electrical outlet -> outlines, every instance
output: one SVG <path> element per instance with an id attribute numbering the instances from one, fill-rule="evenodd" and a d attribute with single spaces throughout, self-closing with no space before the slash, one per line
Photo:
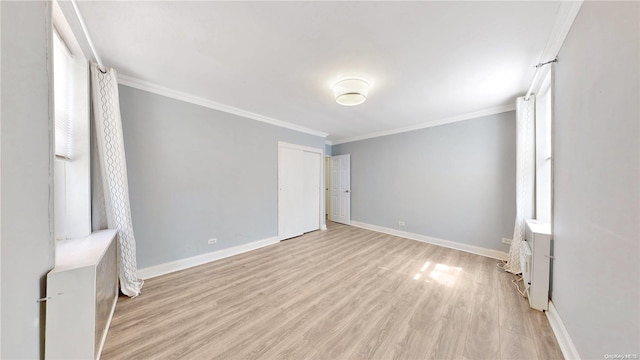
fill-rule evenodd
<path id="1" fill-rule="evenodd" d="M 502 238 L 502 243 L 505 244 L 509 244 L 509 246 L 512 242 L 512 239 Z"/>
<path id="2" fill-rule="evenodd" d="M 214 239 L 209 239 L 208 242 L 208 244 L 215 244 L 217 241 L 217 239 L 213 238 Z"/>
<path id="3" fill-rule="evenodd" d="M 403 221 L 399 221 L 398 224 L 399 222 L 399 226 L 405 226 L 405 222 Z"/>

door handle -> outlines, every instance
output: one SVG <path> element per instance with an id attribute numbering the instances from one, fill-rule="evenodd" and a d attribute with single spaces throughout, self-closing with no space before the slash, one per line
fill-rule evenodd
<path id="1" fill-rule="evenodd" d="M 345 190 L 346 193 L 349 193 L 351 191 L 349 190 Z"/>

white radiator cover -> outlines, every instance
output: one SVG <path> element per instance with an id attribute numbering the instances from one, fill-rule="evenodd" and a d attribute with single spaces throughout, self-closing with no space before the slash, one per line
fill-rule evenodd
<path id="1" fill-rule="evenodd" d="M 526 228 L 525 239 L 530 249 L 531 255 L 522 266 L 528 270 L 528 275 L 523 270 L 523 276 L 525 287 L 528 288 L 528 297 L 531 308 L 542 311 L 548 310 L 549 296 L 550 271 L 551 251 L 551 227 L 549 223 L 542 223 L 535 220 L 526 220 Z"/>
<path id="2" fill-rule="evenodd" d="M 45 352 L 45 359 L 98 359 L 102 348 L 118 297 L 118 281 L 116 263 L 116 230 L 101 230 L 93 233 L 85 238 L 60 241 L 56 247 L 56 266 L 47 274 L 47 294 Z"/>
<path id="3" fill-rule="evenodd" d="M 531 282 L 532 257 L 532 253 L 531 248 L 529 242 L 525 241 L 520 242 L 520 253 L 519 253 L 522 276 L 524 287 L 524 292 L 528 292 Z"/>

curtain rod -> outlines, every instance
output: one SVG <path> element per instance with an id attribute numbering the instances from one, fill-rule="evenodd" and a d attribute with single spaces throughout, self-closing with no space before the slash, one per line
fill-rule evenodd
<path id="1" fill-rule="evenodd" d="M 85 24 L 84 20 L 77 5 L 76 0 L 70 0 L 76 15 L 78 19 L 85 37 L 88 43 L 94 58 L 98 64 L 100 72 L 101 70 L 103 73 L 106 71 L 106 67 L 105 67 L 96 51 L 88 31 Z"/>
<path id="2" fill-rule="evenodd" d="M 533 77 L 532 82 L 525 96 L 524 100 L 527 101 L 529 100 L 534 87 L 537 83 L 539 79 L 538 78 L 540 75 L 540 69 L 545 65 L 558 62 L 558 60 L 557 56 L 552 60 L 535 65 L 536 70 Z"/>

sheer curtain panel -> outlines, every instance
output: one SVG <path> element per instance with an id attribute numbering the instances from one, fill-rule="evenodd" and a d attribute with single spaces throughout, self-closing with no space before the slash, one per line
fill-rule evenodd
<path id="1" fill-rule="evenodd" d="M 143 282 L 137 275 L 136 248 L 131 216 L 128 187 L 126 162 L 121 118 L 120 113 L 116 70 L 108 68 L 103 72 L 96 63 L 91 65 L 91 93 L 94 125 L 93 130 L 93 147 L 92 222 L 93 230 L 107 229 L 117 229 L 117 242 L 118 254 L 117 258 L 120 289 L 127 296 L 134 297 L 140 294 Z"/>
<path id="2" fill-rule="evenodd" d="M 516 207 L 516 217 L 513 237 L 509 252 L 509 256 L 507 261 L 503 268 L 506 271 L 516 274 L 521 273 L 520 260 L 520 253 L 521 243 L 524 239 L 525 231 L 525 219 L 531 219 L 534 213 L 535 159 L 535 134 L 534 107 L 535 99 L 533 95 L 527 100 L 523 97 L 517 98 L 516 103 Z"/>

